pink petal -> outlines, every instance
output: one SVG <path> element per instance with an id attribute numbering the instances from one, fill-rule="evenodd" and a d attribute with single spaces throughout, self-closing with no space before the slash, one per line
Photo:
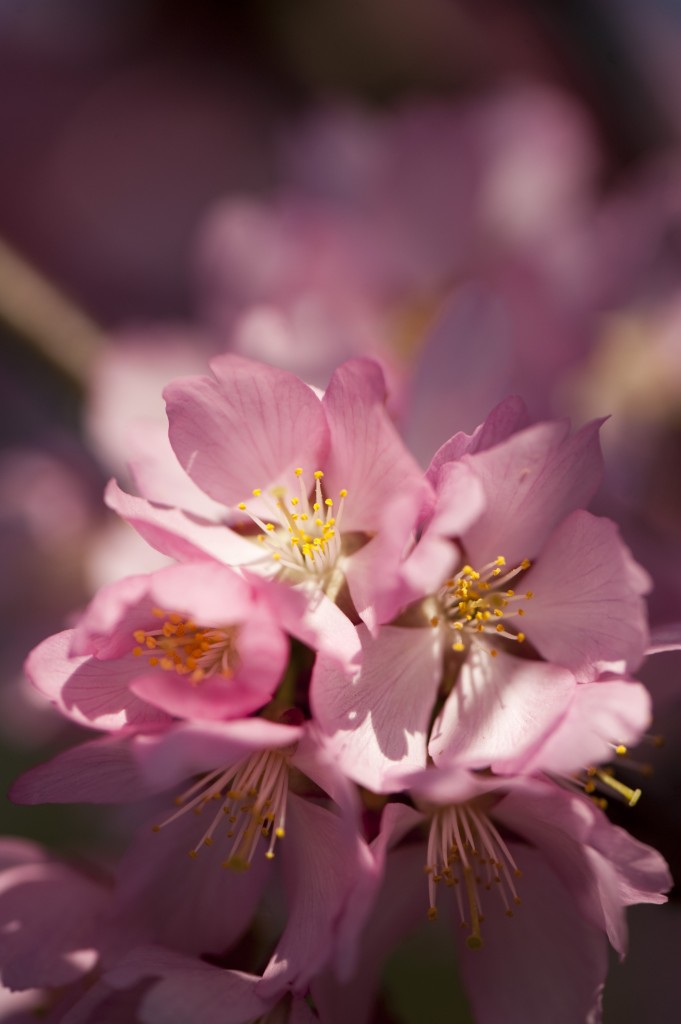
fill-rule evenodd
<path id="1" fill-rule="evenodd" d="M 579 509 L 557 527 L 547 542 L 537 562 L 523 579 L 523 586 L 534 591 L 535 597 L 523 605 L 525 611 L 524 628 L 530 640 L 547 659 L 566 665 L 577 673 L 588 672 L 590 666 L 598 662 L 625 659 L 629 668 L 635 668 L 643 658 L 648 640 L 645 606 L 640 594 L 645 583 L 620 538 L 615 524 L 606 519 L 597 518 Z"/>
<path id="2" fill-rule="evenodd" d="M 571 892 L 552 871 L 540 853 L 527 846 L 509 844 L 513 855 L 523 872 L 523 877 L 517 884 L 522 901 L 511 919 L 506 918 L 502 904 L 494 892 L 484 893 L 483 948 L 479 950 L 468 949 L 465 944 L 466 931 L 456 927 L 459 967 L 466 987 L 477 1024 L 525 1024 L 547 1020 L 554 1024 L 574 1024 L 601 1019 L 598 1008 L 607 967 L 607 949 L 602 933 L 582 918 L 575 905 Z"/>
<path id="3" fill-rule="evenodd" d="M 420 538 L 413 551 L 405 560 L 400 568 L 400 573 L 405 589 L 405 603 L 437 591 L 452 572 L 461 557 L 460 549 L 451 540 L 462 535 L 483 512 L 485 501 L 484 490 L 476 473 L 463 462 L 451 462 L 442 465 L 437 473 L 436 500 L 432 515 L 427 522 Z"/>
<path id="4" fill-rule="evenodd" d="M 323 399 L 323 406 L 331 432 L 331 449 L 325 473 L 325 487 L 332 499 L 344 487 L 348 493 L 343 513 L 342 530 L 347 531 L 357 530 L 372 534 L 384 525 L 387 504 L 401 495 L 414 492 L 417 508 L 426 500 L 429 491 L 419 467 L 400 439 L 385 410 L 385 385 L 382 372 L 377 363 L 366 359 L 356 359 L 346 362 L 334 372 Z"/>
<path id="5" fill-rule="evenodd" d="M 188 854 L 199 844 L 209 822 L 190 812 L 182 815 L 156 832 L 149 825 L 141 830 L 119 865 L 119 877 L 111 912 L 111 922 L 116 928 L 119 947 L 112 948 L 111 956 L 145 942 L 157 942 L 183 952 L 195 954 L 222 954 L 239 939 L 250 924 L 263 890 L 272 872 L 272 865 L 265 857 L 263 848 L 258 849 L 248 872 L 236 872 L 221 866 L 229 851 L 231 840 L 216 832 L 212 847 L 202 847 L 195 859 Z M 168 819 L 177 809 L 169 795 L 167 813 Z M 162 812 L 154 824 L 163 822 Z"/>
<path id="6" fill-rule="evenodd" d="M 198 486 L 216 500 L 232 506 L 248 498 L 254 488 L 268 489 L 285 483 L 289 484 L 295 468 L 302 467 L 308 480 L 324 459 L 328 444 L 328 432 L 321 406 L 313 391 L 298 378 L 287 372 L 228 353 L 210 361 L 216 379 L 197 377 L 174 382 L 166 388 L 171 443 L 181 463 Z"/>
<path id="7" fill-rule="evenodd" d="M 105 493 L 105 503 L 114 511 L 133 526 L 142 537 L 154 548 L 169 557 L 181 562 L 213 559 L 232 565 L 248 564 L 260 560 L 263 555 L 257 545 L 245 539 L 225 525 L 206 521 L 175 508 L 166 508 L 152 504 L 144 499 L 128 495 L 112 479 L 107 486 Z"/>
<path id="8" fill-rule="evenodd" d="M 317 587 L 296 587 L 271 579 L 262 590 L 261 597 L 283 629 L 312 648 L 327 655 L 347 673 L 355 669 L 361 652 L 361 646 L 355 627 L 347 616 Z"/>
<path id="9" fill-rule="evenodd" d="M 134 656 L 114 661 L 102 661 L 88 656 L 72 657 L 69 653 L 74 632 L 70 630 L 45 639 L 29 656 L 25 668 L 28 677 L 35 687 L 55 704 L 63 714 L 81 724 L 104 730 L 116 730 L 132 722 L 140 726 L 152 726 L 169 720 L 166 712 L 151 706 L 131 692 L 129 685 L 131 677 L 139 666 Z"/>
<path id="10" fill-rule="evenodd" d="M 258 990 L 265 998 L 290 986 L 295 993 L 304 994 L 313 976 L 332 958 L 341 935 L 346 946 L 354 931 L 355 941 L 369 908 L 367 895 L 374 878 L 373 862 L 368 849 L 358 836 L 349 830 L 344 820 L 321 807 L 289 793 L 287 812 L 290 827 L 282 844 L 287 890 L 288 916 L 286 928 L 266 969 Z"/>
<path id="11" fill-rule="evenodd" d="M 102 738 L 67 749 L 49 761 L 24 773 L 12 786 L 9 797 L 15 802 L 24 804 L 74 802 L 116 802 L 140 799 L 163 788 L 162 784 L 156 786 L 149 784 L 140 772 L 133 753 L 133 737 L 120 735 Z"/>
<path id="12" fill-rule="evenodd" d="M 210 521 L 222 520 L 225 512 L 224 504 L 216 502 L 197 486 L 181 466 L 170 444 L 167 423 L 145 422 L 138 427 L 131 442 L 128 458 L 128 464 L 136 487 L 142 497 L 154 503 L 176 507 Z"/>
<path id="13" fill-rule="evenodd" d="M 98 959 L 97 924 L 109 895 L 105 888 L 77 874 L 65 865 L 53 863 L 34 863 L 10 868 L 0 874 L 0 952 L 4 984 L 13 989 L 59 986 L 71 983 L 90 971 Z"/>
<path id="14" fill-rule="evenodd" d="M 544 771 L 567 775 L 588 766 L 606 763 L 613 758 L 613 745 L 622 744 L 628 747 L 636 745 L 649 724 L 651 716 L 651 698 L 643 685 L 631 681 L 615 680 L 580 684 L 573 691 L 570 703 L 562 719 L 524 763 L 522 756 L 495 766 L 497 771 Z"/>
<path id="15" fill-rule="evenodd" d="M 513 395 L 506 398 L 495 407 L 471 435 L 460 432 L 454 435 L 437 450 L 431 461 L 426 474 L 435 486 L 442 466 L 457 461 L 467 454 L 474 454 L 496 446 L 517 432 L 528 426 L 529 416 L 524 402 L 519 396 Z"/>
<path id="16" fill-rule="evenodd" d="M 592 496 L 602 476 L 602 461 L 598 440 L 599 422 L 590 423 L 572 437 L 568 436 L 567 422 L 551 422 L 536 425 L 520 432 L 492 448 L 464 458 L 480 477 L 485 491 L 486 509 L 472 528 L 465 533 L 463 540 L 469 562 L 477 568 L 503 554 L 510 567 L 537 555 L 551 532 L 566 515 L 585 504 Z"/>
<path id="17" fill-rule="evenodd" d="M 330 969 L 312 980 L 312 992 L 325 1024 L 370 1024 L 374 1019 L 374 1003 L 386 958 L 408 933 L 423 921 L 427 907 L 427 888 L 418 884 L 424 880 L 423 871 L 425 852 L 423 844 L 412 844 L 390 853 L 387 859 L 384 880 L 362 935 L 356 970 L 344 984 Z"/>
<path id="18" fill-rule="evenodd" d="M 461 668 L 455 686 L 434 726 L 428 751 L 436 763 L 451 761 L 474 768 L 501 766 L 507 760 L 532 749 L 558 721 L 569 704 L 576 682 L 571 673 L 556 666 L 515 657 L 500 651 L 493 659 L 487 650 L 472 650 Z"/>
<path id="19" fill-rule="evenodd" d="M 221 767 L 228 768 L 242 758 L 259 750 L 277 749 L 294 744 L 303 734 L 303 728 L 276 723 L 263 718 L 249 718 L 241 720 L 225 722 L 179 723 L 159 733 L 137 736 L 134 740 L 134 757 L 147 784 L 157 790 L 171 787 L 194 775 Z"/>
<path id="20" fill-rule="evenodd" d="M 426 762 L 426 743 L 429 723 L 442 672 L 442 657 L 440 635 L 436 629 L 405 629 L 385 626 L 373 640 L 365 626 L 358 629 L 363 649 L 362 668 L 350 682 L 326 657 L 318 657 L 311 684 L 311 702 L 315 718 L 330 737 L 330 742 L 343 769 L 351 778 L 375 791 L 381 791 L 385 773 L 392 769 L 424 767 Z"/>

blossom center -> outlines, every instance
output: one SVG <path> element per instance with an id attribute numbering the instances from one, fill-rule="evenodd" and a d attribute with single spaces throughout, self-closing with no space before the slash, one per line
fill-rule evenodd
<path id="1" fill-rule="evenodd" d="M 257 539 L 278 566 L 278 571 L 298 579 L 314 577 L 320 583 L 330 576 L 338 561 L 342 549 L 340 527 L 347 491 L 344 487 L 339 491 L 337 508 L 333 498 L 324 494 L 322 482 L 324 474 L 321 470 L 315 470 L 313 486 L 306 484 L 302 467 L 295 470 L 297 481 L 295 493 L 290 494 L 285 487 L 272 488 L 267 494 L 257 487 L 251 492 L 265 508 L 262 516 L 249 509 L 246 502 L 239 502 L 238 509 L 247 514 L 260 530 Z"/>
<path id="2" fill-rule="evenodd" d="M 529 568 L 531 564 L 527 558 L 511 569 L 506 571 L 506 559 L 501 555 L 478 570 L 467 564 L 445 583 L 438 596 L 445 624 L 453 632 L 452 650 L 461 653 L 473 644 L 479 644 L 481 640 L 487 641 L 494 636 L 521 643 L 525 640 L 525 634 L 517 629 L 508 621 L 525 615 L 522 603 L 533 598 L 533 591 L 527 591 L 521 594 L 507 586 L 512 579 Z M 487 646 L 489 653 L 493 656 L 497 655 L 496 648 Z M 438 615 L 432 620 L 434 625 L 438 625 L 441 619 Z"/>
<path id="3" fill-rule="evenodd" d="M 240 663 L 236 644 L 239 630 L 237 626 L 209 627 L 200 627 L 190 619 L 174 612 L 168 613 L 156 607 L 153 611 L 154 616 L 165 621 L 156 629 L 134 631 L 133 636 L 136 642 L 133 653 L 137 657 L 145 656 L 150 666 L 174 672 L 188 679 L 191 685 L 196 686 L 206 677 L 218 675 L 229 680 Z"/>
<path id="4" fill-rule="evenodd" d="M 428 881 L 430 905 L 428 915 L 431 920 L 437 916 L 437 887 L 441 882 L 455 890 L 462 927 L 471 929 L 466 941 L 469 948 L 480 948 L 483 944 L 481 927 L 483 920 L 481 891 L 496 888 L 508 917 L 513 917 L 512 905 L 521 904 L 513 881 L 521 875 L 505 842 L 487 815 L 470 804 L 441 807 L 431 815 L 426 870 Z"/>
<path id="5" fill-rule="evenodd" d="M 200 814 L 210 805 L 217 803 L 218 807 L 209 825 L 188 856 L 196 858 L 202 846 L 211 847 L 221 824 L 226 823 L 225 838 L 228 842 L 228 850 L 221 866 L 239 871 L 247 870 L 250 866 L 260 837 L 270 840 L 265 855 L 268 859 L 274 858 L 276 841 L 284 837 L 289 778 L 289 759 L 295 748 L 288 747 L 284 749 L 261 751 L 246 757 L 230 768 L 219 768 L 205 775 L 175 800 L 179 810 L 153 829 L 156 833 L 189 811 Z"/>

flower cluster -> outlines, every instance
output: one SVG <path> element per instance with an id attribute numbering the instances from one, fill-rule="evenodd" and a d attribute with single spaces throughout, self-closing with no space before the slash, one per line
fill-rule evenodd
<path id="1" fill-rule="evenodd" d="M 641 793 L 628 773 L 628 749 L 645 739 L 651 716 L 648 693 L 633 677 L 650 647 L 643 598 L 650 584 L 609 521 L 584 511 L 602 476 L 597 421 L 572 434 L 567 421 L 531 423 L 519 398 L 504 400 L 470 436 L 458 432 L 437 451 L 424 474 L 404 445 L 386 411 L 383 372 L 366 358 L 346 362 L 321 394 L 290 373 L 231 354 L 212 360 L 212 375 L 177 380 L 165 390 L 174 463 L 162 443 L 134 468 L 138 497 L 109 484 L 106 502 L 169 562 L 164 568 L 111 583 L 98 593 L 71 629 L 43 641 L 27 659 L 28 679 L 68 718 L 101 734 L 23 775 L 11 794 L 19 802 L 141 803 L 148 820 L 110 877 L 90 877 L 26 844 L 7 844 L 0 876 L 0 966 L 5 987 L 23 992 L 15 1020 L 38 1004 L 52 1021 L 268 1022 L 371 1022 L 383 962 L 418 921 L 448 919 L 476 1018 L 483 1023 L 550 1020 L 566 1024 L 598 1019 L 609 941 L 622 957 L 626 951 L 625 906 L 663 902 L 671 880 L 662 857 L 608 820 L 609 800 L 635 805 Z"/>

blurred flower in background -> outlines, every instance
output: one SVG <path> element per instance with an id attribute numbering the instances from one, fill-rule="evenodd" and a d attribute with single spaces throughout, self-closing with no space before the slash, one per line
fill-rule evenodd
<path id="1" fill-rule="evenodd" d="M 533 419 L 569 415 L 576 426 L 602 415 L 607 474 L 595 510 L 616 520 L 633 552 L 654 579 L 649 605 L 653 628 L 681 620 L 681 211 L 678 80 L 681 16 L 672 2 L 545 5 L 533 1 L 353 0 L 342 5 L 257 0 L 249 5 L 108 0 L 94 9 L 83 0 L 0 4 L 0 333 L 3 355 L 0 412 L 0 536 L 4 671 L 0 696 L 8 784 L 22 768 L 71 742 L 74 734 L 22 682 L 21 661 L 45 635 L 68 626 L 101 584 L 166 563 L 102 507 L 101 494 L 112 474 L 129 487 L 152 446 L 160 487 L 181 470 L 168 443 L 162 388 L 172 379 L 205 373 L 209 357 L 231 351 L 290 370 L 321 389 L 342 360 L 361 354 L 379 359 L 388 379 L 390 415 L 423 465 L 455 430 L 471 431 L 507 393 L 521 394 Z M 681 775 L 674 745 L 681 726 L 677 655 L 665 654 L 643 667 L 667 746 L 660 751 L 648 740 L 639 759 L 646 777 L 644 799 L 617 819 L 639 838 L 660 847 L 678 877 L 681 866 L 676 803 Z M 605 995 L 605 1021 L 673 1020 L 674 994 L 660 981 L 681 927 L 675 898 L 661 911 L 632 914 L 632 952 L 624 967 L 614 967 Z M 36 819 L 12 807 L 2 831 L 32 836 L 59 848 L 87 848 L 89 824 L 65 838 L 61 817 Z M 435 1004 L 418 1016 L 399 965 L 389 972 L 384 1020 L 451 1019 L 436 1003 L 445 970 L 433 984 Z M 411 989 L 429 966 L 416 956 Z"/>

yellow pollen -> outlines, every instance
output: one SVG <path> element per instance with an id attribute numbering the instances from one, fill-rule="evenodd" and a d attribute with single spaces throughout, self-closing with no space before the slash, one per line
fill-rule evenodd
<path id="1" fill-rule="evenodd" d="M 295 472 L 296 477 L 300 477 L 303 473 L 303 469 L 301 467 L 297 467 L 294 472 Z"/>
<path id="2" fill-rule="evenodd" d="M 346 498 L 348 493 L 347 489 L 344 488 L 340 490 L 339 494 L 341 498 Z"/>
<path id="3" fill-rule="evenodd" d="M 313 473 L 315 479 L 318 480 L 322 479 L 324 475 L 323 471 L 319 470 L 318 470 Z"/>
<path id="4" fill-rule="evenodd" d="M 238 505 L 238 509 L 242 511 L 245 511 L 246 509 L 246 505 L 244 502 L 240 502 Z"/>
<path id="5" fill-rule="evenodd" d="M 252 494 L 254 497 L 258 497 L 262 494 L 262 490 L 260 488 L 256 488 L 252 490 Z"/>

